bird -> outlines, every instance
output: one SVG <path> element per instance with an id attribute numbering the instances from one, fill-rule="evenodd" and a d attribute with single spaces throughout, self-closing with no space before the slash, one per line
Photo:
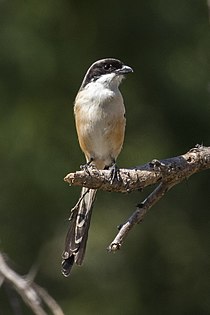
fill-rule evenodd
<path id="1" fill-rule="evenodd" d="M 74 112 L 76 128 L 79 144 L 86 158 L 86 163 L 83 169 L 87 171 L 89 167 L 93 167 L 99 170 L 108 169 L 114 170 L 114 174 L 117 169 L 116 160 L 123 146 L 126 122 L 124 101 L 121 93 L 119 89 L 119 85 L 126 74 L 133 72 L 133 69 L 119 60 L 114 58 L 107 58 L 96 61 L 92 64 L 87 71 L 75 99 L 74 106 Z M 74 263 L 81 265 L 84 259 L 93 205 L 95 200 L 97 190 L 83 187 L 79 200 L 76 206 L 72 209 L 70 219 L 70 225 L 65 242 L 65 248 L 62 257 L 62 272 L 65 277 L 69 276 Z"/>

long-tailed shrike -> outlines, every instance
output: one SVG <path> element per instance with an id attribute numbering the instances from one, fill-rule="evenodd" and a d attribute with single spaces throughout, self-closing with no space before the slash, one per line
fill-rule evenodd
<path id="1" fill-rule="evenodd" d="M 119 86 L 125 74 L 133 71 L 131 67 L 125 65 L 119 60 L 111 58 L 106 58 L 93 63 L 87 72 L 84 78 L 75 100 L 74 111 L 78 138 L 80 146 L 85 155 L 87 166 L 92 165 L 98 169 L 108 168 L 114 165 L 123 145 L 126 120 L 125 117 L 125 109 L 122 96 L 119 90 Z M 90 189 L 83 187 L 78 207 L 74 208 L 71 217 L 70 227 L 66 238 L 65 247 L 62 264 L 62 272 L 64 276 L 68 276 L 70 272 L 74 262 L 80 266 L 83 262 L 88 235 L 92 209 L 96 194 L 96 190 Z"/>

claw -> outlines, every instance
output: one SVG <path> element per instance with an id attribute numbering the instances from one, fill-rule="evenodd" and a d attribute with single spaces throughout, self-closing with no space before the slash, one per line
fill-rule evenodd
<path id="1" fill-rule="evenodd" d="M 93 166 L 91 164 L 93 160 L 93 158 L 91 158 L 86 164 L 82 165 L 80 165 L 80 169 L 85 171 L 88 175 L 90 175 L 89 168 L 91 166 Z"/>
<path id="2" fill-rule="evenodd" d="M 84 171 L 89 175 L 90 175 L 88 162 L 87 164 L 81 165 L 80 164 L 80 169 Z"/>
<path id="3" fill-rule="evenodd" d="M 116 164 L 115 162 L 110 168 L 109 168 L 111 172 L 110 176 L 111 180 L 111 183 L 112 185 L 115 180 L 119 181 L 121 178 L 119 169 Z"/>

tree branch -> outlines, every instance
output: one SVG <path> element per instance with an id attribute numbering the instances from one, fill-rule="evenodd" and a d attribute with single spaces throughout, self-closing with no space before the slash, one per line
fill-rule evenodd
<path id="1" fill-rule="evenodd" d="M 74 173 L 70 173 L 63 179 L 71 185 L 80 186 L 84 186 L 88 188 L 99 189 L 106 191 L 119 192 L 131 192 L 137 190 L 141 190 L 149 185 L 159 184 L 144 201 L 137 205 L 137 208 L 124 224 L 119 227 L 119 232 L 108 248 L 109 251 L 115 251 L 121 248 L 121 246 L 125 238 L 134 225 L 142 221 L 149 209 L 163 197 L 168 190 L 194 174 L 210 168 L 210 147 L 205 147 L 201 145 L 197 145 L 185 154 L 175 157 L 162 160 L 153 160 L 147 164 L 130 169 L 119 169 L 119 178 L 112 181 L 111 178 L 111 172 L 108 170 L 98 170 L 94 168 L 89 168 L 88 171 L 78 171 Z"/>
<path id="2" fill-rule="evenodd" d="M 44 309 L 42 304 L 43 302 L 48 306 L 50 311 L 55 315 L 65 315 L 61 309 L 54 299 L 42 288 L 36 284 L 30 279 L 32 277 L 23 277 L 18 274 L 11 269 L 7 264 L 5 260 L 4 256 L 0 251 L 0 276 L 1 280 L 6 282 L 16 290 L 25 302 L 31 309 L 36 315 L 48 315 Z"/>
<path id="3" fill-rule="evenodd" d="M 185 154 L 176 157 L 165 159 L 160 161 L 155 159 L 146 164 L 129 169 L 119 169 L 119 179 L 115 179 L 112 183 L 110 179 L 111 175 L 111 170 L 99 170 L 89 167 L 88 172 L 84 170 L 73 173 L 69 173 L 63 180 L 74 186 L 83 186 L 89 188 L 113 192 L 131 192 L 137 190 L 141 190 L 146 187 L 163 181 L 166 182 L 173 182 L 178 183 L 196 173 L 210 168 L 210 147 L 206 147 L 198 145 Z"/>

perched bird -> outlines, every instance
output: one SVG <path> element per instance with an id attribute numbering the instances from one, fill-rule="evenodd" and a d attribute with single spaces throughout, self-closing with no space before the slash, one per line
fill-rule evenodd
<path id="1" fill-rule="evenodd" d="M 99 170 L 116 167 L 116 160 L 122 148 L 124 137 L 126 120 L 125 117 L 125 109 L 122 96 L 119 90 L 119 86 L 125 74 L 133 72 L 132 68 L 124 64 L 119 60 L 112 58 L 106 58 L 93 63 L 88 70 L 83 80 L 75 100 L 74 110 L 77 134 L 80 146 L 85 155 L 86 161 L 85 170 L 91 165 Z M 96 190 L 83 187 L 79 201 L 76 207 L 73 208 L 70 220 L 70 227 L 66 238 L 65 247 L 62 257 L 62 272 L 64 276 L 68 276 L 74 263 L 81 265 L 83 261 L 85 252 L 93 204 L 96 196 Z"/>

